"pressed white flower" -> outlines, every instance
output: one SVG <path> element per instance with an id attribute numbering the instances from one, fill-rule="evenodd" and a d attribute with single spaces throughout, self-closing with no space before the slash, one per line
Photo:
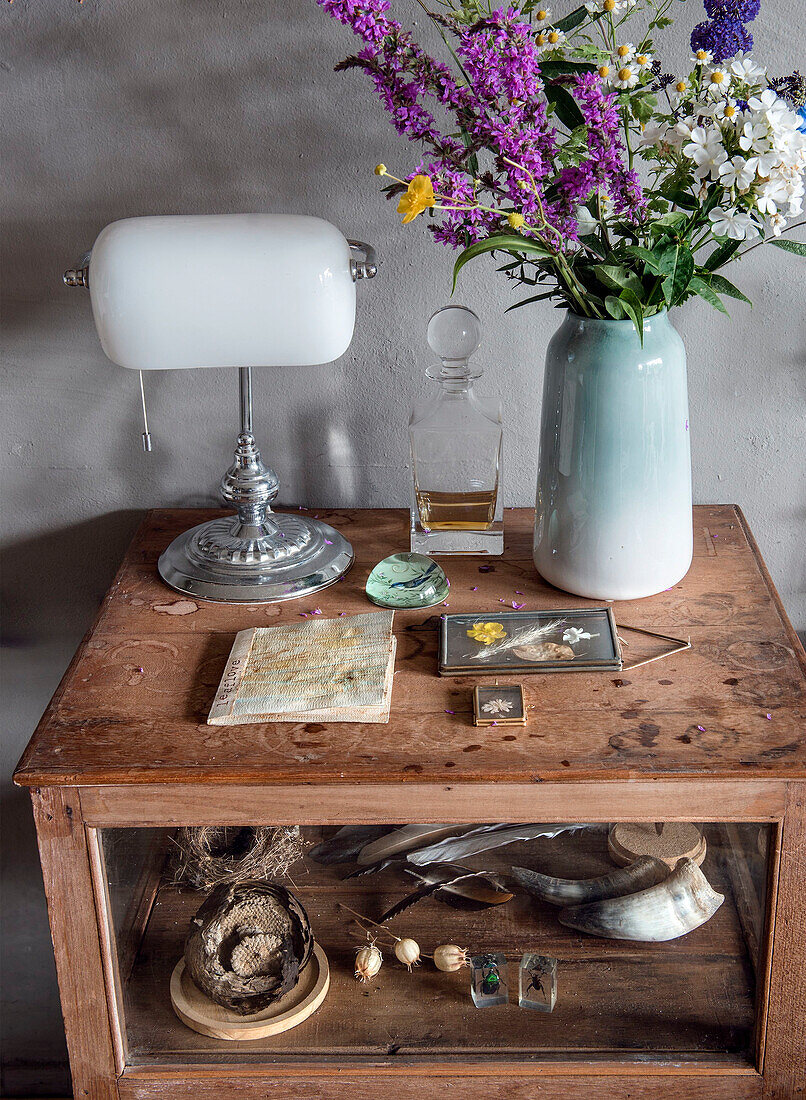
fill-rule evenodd
<path id="1" fill-rule="evenodd" d="M 540 29 L 550 24 L 551 10 L 548 6 L 532 12 L 532 26 L 536 29 Z"/>
<path id="2" fill-rule="evenodd" d="M 642 52 L 634 54 L 633 62 L 642 70 L 651 67 L 654 60 L 653 55 L 647 52 Z"/>
<path id="3" fill-rule="evenodd" d="M 727 237 L 734 240 L 744 240 L 753 235 L 757 232 L 750 216 L 746 212 L 735 209 L 727 210 L 718 208 L 708 213 L 714 235 L 722 237 Z"/>
<path id="4" fill-rule="evenodd" d="M 731 61 L 729 66 L 732 76 L 741 81 L 748 84 L 752 84 L 763 79 L 766 75 L 766 70 L 755 63 L 747 53 L 738 53 Z"/>
<path id="5" fill-rule="evenodd" d="M 706 94 L 712 97 L 722 97 L 726 94 L 731 83 L 731 75 L 723 68 L 717 67 L 709 70 L 704 74 L 703 81 Z"/>
<path id="6" fill-rule="evenodd" d="M 511 701 L 499 698 L 489 701 L 481 706 L 482 711 L 492 714 L 499 715 L 505 715 L 512 709 L 513 705 Z"/>
<path id="7" fill-rule="evenodd" d="M 589 632 L 584 631 L 580 628 L 572 627 L 566 629 L 562 636 L 562 641 L 569 645 L 575 645 L 581 640 L 590 640 L 592 636 Z"/>
<path id="8" fill-rule="evenodd" d="M 692 63 L 696 66 L 710 65 L 713 61 L 713 55 L 712 51 L 705 49 L 698 49 L 693 55 L 691 59 Z"/>
<path id="9" fill-rule="evenodd" d="M 720 182 L 726 187 L 736 187 L 740 190 L 747 190 L 755 180 L 755 171 L 749 167 L 746 159 L 738 155 L 722 164 L 719 171 Z"/>
<path id="10" fill-rule="evenodd" d="M 613 86 L 623 90 L 630 89 L 636 86 L 638 82 L 640 70 L 636 66 L 630 65 L 625 65 L 615 71 L 611 75 L 610 82 Z"/>
<path id="11" fill-rule="evenodd" d="M 631 43 L 625 43 L 617 47 L 614 55 L 615 63 L 620 66 L 625 65 L 632 61 L 636 53 L 636 47 Z"/>

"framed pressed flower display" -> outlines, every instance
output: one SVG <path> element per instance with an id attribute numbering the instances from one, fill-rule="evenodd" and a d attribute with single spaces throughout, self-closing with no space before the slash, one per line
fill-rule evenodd
<path id="1" fill-rule="evenodd" d="M 506 672 L 621 670 L 622 659 L 613 612 L 610 608 L 578 608 L 568 610 L 520 611 L 498 614 L 493 618 L 485 614 L 456 614 L 443 616 L 442 622 L 439 667 L 440 675 L 474 674 L 481 675 Z"/>

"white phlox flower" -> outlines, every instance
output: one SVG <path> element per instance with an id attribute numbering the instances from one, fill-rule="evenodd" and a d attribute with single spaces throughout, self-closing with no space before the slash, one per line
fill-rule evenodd
<path id="1" fill-rule="evenodd" d="M 697 125 L 691 132 L 691 140 L 683 148 L 683 154 L 693 161 L 695 165 L 695 175 L 702 180 L 710 175 L 718 179 L 721 165 L 727 160 L 727 154 L 722 143 L 720 130 L 713 127 L 705 128 Z"/>
<path id="2" fill-rule="evenodd" d="M 738 80 L 748 84 L 753 84 L 764 79 L 766 75 L 766 70 L 756 64 L 748 54 L 740 52 L 730 61 L 729 68 L 732 76 Z"/>
<path id="3" fill-rule="evenodd" d="M 712 224 L 712 230 L 715 236 L 724 237 L 740 241 L 748 239 L 758 233 L 750 215 L 746 212 L 735 209 L 727 210 L 718 208 L 709 212 L 709 219 Z"/>
<path id="4" fill-rule="evenodd" d="M 748 167 L 747 161 L 742 156 L 735 156 L 730 160 L 725 162 L 721 165 L 719 173 L 720 182 L 727 188 L 735 187 L 741 191 L 747 190 L 753 183 L 755 179 L 755 171 Z"/>

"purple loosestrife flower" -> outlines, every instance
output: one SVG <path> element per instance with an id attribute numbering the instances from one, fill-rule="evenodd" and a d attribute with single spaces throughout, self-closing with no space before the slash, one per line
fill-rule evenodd
<path id="1" fill-rule="evenodd" d="M 597 73 L 589 72 L 575 78 L 573 90 L 588 130 L 587 137 L 588 156 L 577 165 L 564 168 L 558 176 L 560 196 L 569 215 L 578 205 L 585 203 L 594 191 L 607 194 L 613 202 L 616 213 L 633 221 L 638 220 L 645 210 L 646 204 L 637 174 L 627 168 L 624 159 L 624 149 L 619 134 L 620 119 L 615 103 L 616 93 L 605 94 L 601 79 Z"/>

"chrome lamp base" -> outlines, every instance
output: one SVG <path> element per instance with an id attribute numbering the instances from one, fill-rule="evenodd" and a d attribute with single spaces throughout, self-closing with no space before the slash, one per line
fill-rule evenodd
<path id="1" fill-rule="evenodd" d="M 242 430 L 236 446 L 234 461 L 221 482 L 221 494 L 226 503 L 234 505 L 238 513 L 209 521 L 178 535 L 160 557 L 157 569 L 167 585 L 195 599 L 233 603 L 270 603 L 309 596 L 339 580 L 353 564 L 354 552 L 348 541 L 333 528 L 323 522 L 294 514 L 276 514 L 269 508 L 279 489 L 276 474 L 262 463 L 252 430 L 251 368 L 240 369 Z"/>

